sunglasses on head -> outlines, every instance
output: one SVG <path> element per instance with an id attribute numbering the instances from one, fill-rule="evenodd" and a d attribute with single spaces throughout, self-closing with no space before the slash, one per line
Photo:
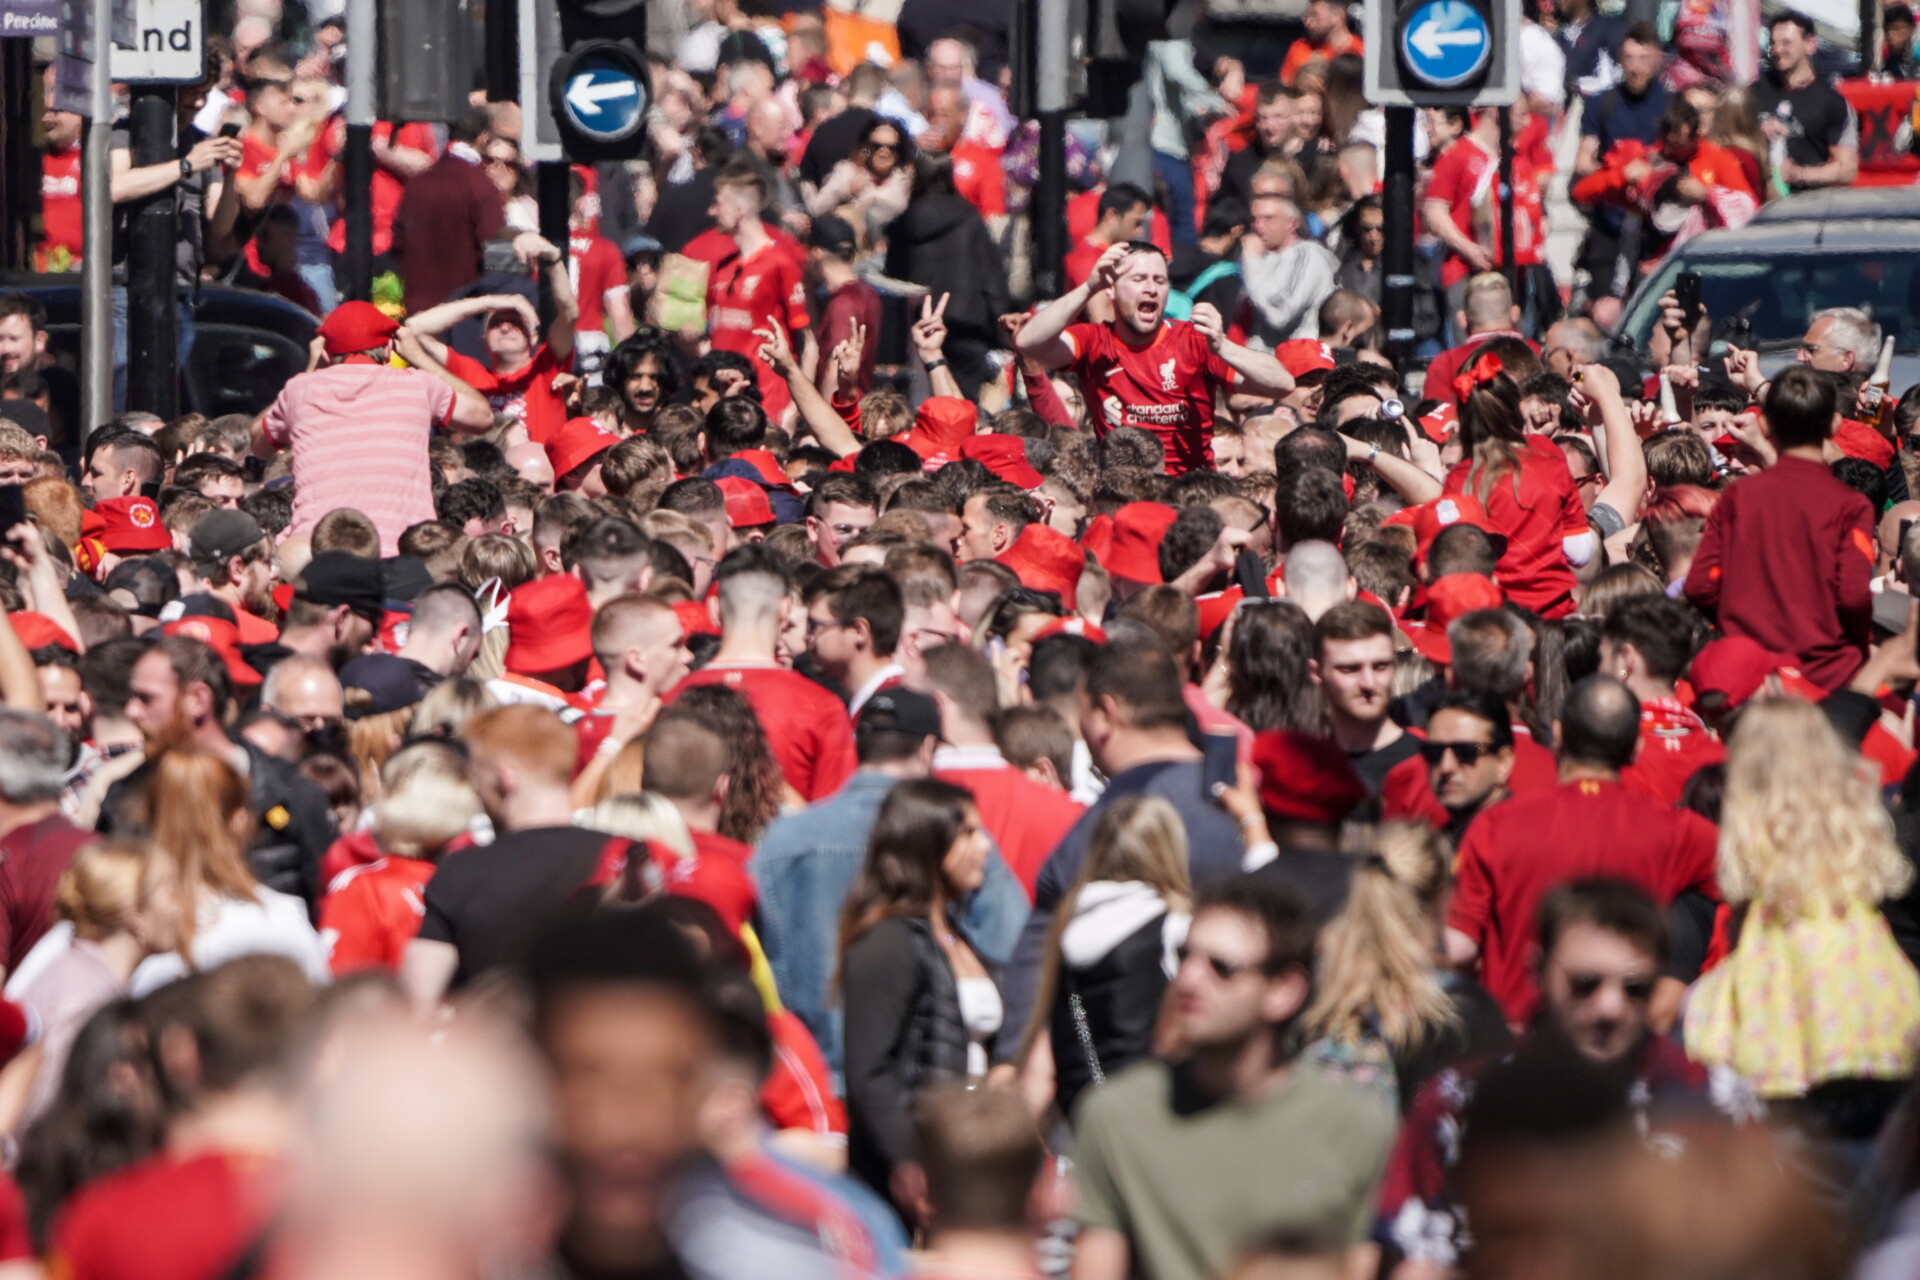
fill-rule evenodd
<path id="1" fill-rule="evenodd" d="M 1470 742 L 1447 742 L 1427 740 L 1420 743 L 1419 752 L 1430 766 L 1437 766 L 1450 751 L 1462 767 L 1471 767 L 1485 754 L 1494 750 L 1493 744 Z"/>
<path id="2" fill-rule="evenodd" d="M 1567 978 L 1569 991 L 1575 1002 L 1584 1002 L 1590 999 L 1610 982 L 1618 982 L 1627 998 L 1637 1004 L 1644 1004 L 1650 1001 L 1656 980 L 1653 976 L 1643 976 L 1619 979 L 1605 975 L 1582 973 L 1568 973 Z"/>

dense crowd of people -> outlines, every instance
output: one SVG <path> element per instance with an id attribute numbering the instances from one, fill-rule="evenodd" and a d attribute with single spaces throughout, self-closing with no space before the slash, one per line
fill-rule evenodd
<path id="1" fill-rule="evenodd" d="M 1731 345 L 1698 300 L 1666 294 L 1647 351 L 1608 343 L 1625 295 L 1670 246 L 1788 192 L 1853 180 L 1857 129 L 1799 15 L 1773 19 L 1761 81 L 1735 82 L 1722 5 L 1687 4 L 1664 30 L 1563 0 L 1526 18 L 1510 227 L 1498 220 L 1496 112 L 1424 112 L 1415 351 L 1382 340 L 1381 113 L 1361 100 L 1361 42 L 1344 5 L 1308 0 L 1282 58 L 1258 73 L 1199 38 L 1151 43 L 1129 113 L 1071 138 L 1064 291 L 1032 296 L 1037 127 L 1009 108 L 1004 5 L 907 0 L 896 15 L 702 0 L 656 22 L 649 159 L 573 168 L 570 237 L 543 237 L 513 104 L 375 130 L 378 302 L 340 299 L 343 29 L 247 0 L 200 87 L 181 93 L 179 162 L 112 169 L 116 205 L 174 192 L 183 312 L 208 279 L 277 292 L 318 319 L 308 362 L 258 414 L 84 421 L 33 296 L 0 297 L 0 1280 L 867 1276 L 1309 1280 L 1515 1276 L 1911 1277 L 1920 1254 L 1920 792 L 1913 692 L 1920 675 L 1920 393 L 1870 382 L 1889 316 L 1818 310 L 1791 364 Z M 43 268 L 64 271 L 109 248 L 80 242 L 78 121 L 48 107 Z M 1882 67 L 1911 72 L 1912 13 L 1893 5 Z M 1570 269 L 1547 252 L 1548 205 L 1583 223 Z"/>

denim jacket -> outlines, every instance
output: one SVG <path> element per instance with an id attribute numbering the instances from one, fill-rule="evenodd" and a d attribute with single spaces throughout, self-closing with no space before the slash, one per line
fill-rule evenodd
<path id="1" fill-rule="evenodd" d="M 799 813 L 780 818 L 768 827 L 749 865 L 760 896 L 759 937 L 772 968 L 783 1004 L 801 1019 L 816 1038 L 833 1074 L 836 1088 L 842 1088 L 842 1017 L 832 983 L 838 967 L 839 916 L 845 899 L 866 860 L 869 836 L 881 805 L 897 778 L 863 768 L 832 796 Z M 962 919 L 973 941 L 990 962 L 1004 963 L 1010 956 L 1029 912 L 1027 896 L 995 848 L 989 856 L 983 885 L 967 902 Z"/>

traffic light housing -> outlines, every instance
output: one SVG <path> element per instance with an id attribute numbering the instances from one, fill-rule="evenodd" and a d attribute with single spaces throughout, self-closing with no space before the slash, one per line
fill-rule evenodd
<path id="1" fill-rule="evenodd" d="M 1508 105 L 1520 97 L 1520 0 L 1375 0 L 1364 7 L 1364 94 L 1368 102 L 1385 105 L 1481 107 Z"/>
<path id="2" fill-rule="evenodd" d="M 562 150 L 570 161 L 589 163 L 642 158 L 647 146 L 646 116 L 650 105 L 650 78 L 646 58 L 646 0 L 556 0 L 560 51 L 547 68 L 546 105 Z"/>

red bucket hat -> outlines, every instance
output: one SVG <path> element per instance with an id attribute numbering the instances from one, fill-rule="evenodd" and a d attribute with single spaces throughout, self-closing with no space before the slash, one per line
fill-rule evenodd
<path id="1" fill-rule="evenodd" d="M 1056 592 L 1068 610 L 1076 608 L 1077 583 L 1085 567 L 1085 554 L 1074 542 L 1046 525 L 1029 524 L 1012 546 L 998 558 L 998 562 L 1013 570 L 1023 586 L 1034 590 Z"/>
<path id="2" fill-rule="evenodd" d="M 204 642 L 219 655 L 235 685 L 252 687 L 263 683 L 263 676 L 244 661 L 240 654 L 237 623 L 219 617 L 196 615 L 166 623 L 160 628 L 163 634 L 169 636 L 183 636 Z"/>
<path id="3" fill-rule="evenodd" d="M 504 664 L 508 671 L 518 674 L 538 674 L 568 667 L 593 655 L 590 636 L 593 613 L 584 585 L 572 575 L 561 573 L 538 578 L 512 591 L 508 608 L 509 645 Z"/>
<path id="4" fill-rule="evenodd" d="M 1173 507 L 1158 503 L 1140 502 L 1125 505 L 1113 514 L 1111 546 L 1102 560 L 1103 567 L 1112 575 L 1138 582 L 1158 584 L 1163 581 L 1159 566 L 1158 549 L 1164 534 L 1177 517 L 1177 512 Z"/>
<path id="5" fill-rule="evenodd" d="M 620 442 L 620 438 L 604 430 L 591 418 L 580 417 L 568 420 L 544 442 L 544 447 L 556 477 L 563 477 L 601 453 L 607 451 Z"/>

